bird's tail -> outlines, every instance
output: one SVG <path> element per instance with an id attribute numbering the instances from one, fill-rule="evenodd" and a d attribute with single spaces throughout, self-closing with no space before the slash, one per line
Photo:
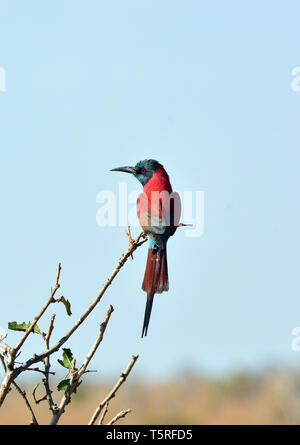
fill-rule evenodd
<path id="1" fill-rule="evenodd" d="M 144 278 L 142 288 L 147 294 L 147 298 L 145 311 L 143 328 L 142 333 L 142 337 L 147 335 L 148 328 L 152 307 L 154 295 L 156 293 L 161 293 L 164 291 L 168 291 L 169 287 L 168 277 L 167 256 L 166 248 L 156 251 L 151 248 L 149 248 Z"/>

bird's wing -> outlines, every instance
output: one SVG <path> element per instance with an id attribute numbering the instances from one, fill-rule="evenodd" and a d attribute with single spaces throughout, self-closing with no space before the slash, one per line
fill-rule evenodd
<path id="1" fill-rule="evenodd" d="M 151 232 L 162 236 L 166 231 L 170 232 L 170 237 L 174 232 L 179 224 L 181 213 L 181 203 L 179 194 L 173 191 L 170 195 L 168 192 L 152 192 L 150 200 L 144 192 L 140 194 L 137 201 L 137 212 L 140 223 L 144 231 Z"/>

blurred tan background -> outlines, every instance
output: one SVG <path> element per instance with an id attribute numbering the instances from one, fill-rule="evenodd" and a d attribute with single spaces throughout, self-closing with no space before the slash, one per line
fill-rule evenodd
<path id="1" fill-rule="evenodd" d="M 106 421 L 110 421 L 122 409 L 132 408 L 132 412 L 118 422 L 120 424 L 295 424 L 300 423 L 300 371 L 286 371 L 270 370 L 258 375 L 252 375 L 245 373 L 238 373 L 222 378 L 210 378 L 184 374 L 171 381 L 151 384 L 129 378 L 120 389 L 115 398 L 110 403 Z M 90 386 L 83 383 L 73 397 L 72 403 L 67 406 L 65 414 L 61 418 L 60 424 L 87 424 L 97 405 L 106 395 L 115 382 Z M 29 424 L 30 416 L 22 399 L 15 389 L 12 389 L 0 411 L 0 424 Z M 39 422 L 46 425 L 50 419 L 50 412 L 45 401 L 37 405 L 32 404 Z M 27 396 L 32 401 L 31 395 L 34 384 L 26 386 Z M 43 396 L 42 387 L 38 389 L 37 396 Z M 61 394 L 55 393 L 56 402 L 60 400 Z"/>

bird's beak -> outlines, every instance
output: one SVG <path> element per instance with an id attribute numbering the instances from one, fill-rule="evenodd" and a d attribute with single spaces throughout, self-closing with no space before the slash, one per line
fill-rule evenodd
<path id="1" fill-rule="evenodd" d="M 134 175 L 136 175 L 136 169 L 135 171 L 134 167 L 124 166 L 126 167 L 121 167 L 112 169 L 109 171 L 117 171 L 130 173 Z"/>

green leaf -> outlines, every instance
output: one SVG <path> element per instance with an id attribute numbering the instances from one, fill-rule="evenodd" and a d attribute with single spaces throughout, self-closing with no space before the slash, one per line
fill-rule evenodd
<path id="1" fill-rule="evenodd" d="M 70 379 L 65 379 L 61 381 L 60 381 L 57 386 L 57 390 L 60 391 L 66 391 L 70 383 Z"/>
<path id="2" fill-rule="evenodd" d="M 63 360 L 58 359 L 58 362 L 64 367 L 68 369 L 72 369 L 73 354 L 72 354 L 71 350 L 67 348 L 63 348 Z"/>
<path id="3" fill-rule="evenodd" d="M 18 323 L 15 321 L 8 323 L 8 329 L 18 331 L 27 331 L 30 327 L 32 323 L 31 322 L 25 323 L 26 322 Z M 41 332 L 38 326 L 36 325 L 35 324 L 33 331 L 34 333 L 41 334 Z"/>
<path id="4" fill-rule="evenodd" d="M 35 398 L 35 392 L 39 385 L 39 383 L 35 384 L 35 385 L 32 392 L 32 393 Z"/>
<path id="5" fill-rule="evenodd" d="M 65 379 L 61 381 L 60 381 L 57 386 L 57 390 L 60 391 L 66 391 L 68 388 L 70 384 L 70 379 Z M 78 383 L 76 387 L 73 389 L 73 393 L 75 393 L 75 395 L 77 391 L 77 387 L 79 386 L 81 382 L 79 383 Z M 70 395 L 67 399 L 66 404 L 67 406 L 71 401 L 71 397 Z"/>
<path id="6" fill-rule="evenodd" d="M 62 296 L 56 301 L 63 303 L 66 309 L 67 315 L 72 315 L 71 308 L 71 304 L 69 300 L 67 300 Z"/>
<path id="7" fill-rule="evenodd" d="M 33 331 L 38 334 L 41 334 L 42 336 L 42 333 L 39 328 L 37 324 L 36 326 L 35 324 L 34 329 Z"/>

